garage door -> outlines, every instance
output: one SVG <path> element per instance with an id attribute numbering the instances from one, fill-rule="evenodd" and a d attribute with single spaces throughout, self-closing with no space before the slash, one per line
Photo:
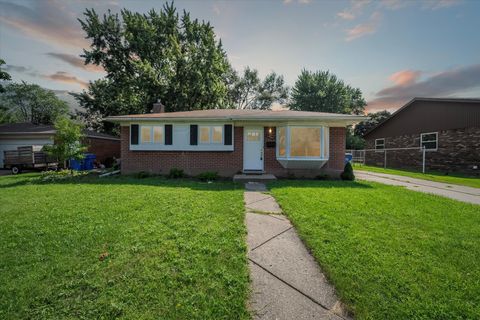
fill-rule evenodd
<path id="1" fill-rule="evenodd" d="M 3 168 L 3 161 L 4 155 L 3 151 L 12 150 L 16 150 L 18 146 L 19 147 L 21 146 L 40 145 L 51 144 L 53 140 L 49 139 L 21 139 L 23 140 L 17 139 L 7 139 L 5 140 L 0 140 L 0 168 Z"/>

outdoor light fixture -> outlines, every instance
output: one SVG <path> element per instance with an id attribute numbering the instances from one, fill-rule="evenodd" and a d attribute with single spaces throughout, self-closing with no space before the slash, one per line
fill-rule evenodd
<path id="1" fill-rule="evenodd" d="M 268 130 L 268 133 L 271 134 L 273 130 L 272 130 L 271 126 Z"/>

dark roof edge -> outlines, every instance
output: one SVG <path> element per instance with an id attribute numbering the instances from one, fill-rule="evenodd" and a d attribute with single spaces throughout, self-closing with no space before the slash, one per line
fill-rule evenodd
<path id="1" fill-rule="evenodd" d="M 387 122 L 389 121 L 412 104 L 417 101 L 425 101 L 448 102 L 457 102 L 476 103 L 480 103 L 480 98 L 433 98 L 419 97 L 415 97 L 412 99 L 393 113 L 392 114 L 392 115 L 378 124 L 363 135 L 363 138 L 365 138 L 370 134 L 383 125 Z"/>

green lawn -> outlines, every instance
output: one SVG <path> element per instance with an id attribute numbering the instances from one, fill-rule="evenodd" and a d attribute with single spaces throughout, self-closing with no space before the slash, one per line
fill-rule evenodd
<path id="1" fill-rule="evenodd" d="M 360 170 L 380 173 L 391 174 L 421 179 L 445 183 L 468 186 L 471 187 L 480 188 L 480 178 L 476 177 L 469 177 L 458 174 L 451 173 L 448 175 L 443 174 L 445 173 L 429 172 L 424 174 L 420 172 L 416 172 L 404 170 L 392 169 L 387 169 L 371 166 L 354 164 L 354 170 Z"/>
<path id="2" fill-rule="evenodd" d="M 366 182 L 282 181 L 270 184 L 272 192 L 328 276 L 336 287 L 340 296 L 358 319 L 480 319 L 480 207 L 444 198 L 412 191 L 398 187 Z"/>
<path id="3" fill-rule="evenodd" d="M 243 198 L 243 188 L 230 183 L 208 183 L 163 180 L 158 178 L 137 179 L 122 177 L 103 179 L 82 178 L 79 183 L 68 182 L 45 184 L 35 182 L 36 175 L 0 176 L 0 319 L 109 319 L 113 318 L 170 319 L 244 319 L 249 317 L 245 304 L 248 293 L 248 272 L 246 256 Z"/>

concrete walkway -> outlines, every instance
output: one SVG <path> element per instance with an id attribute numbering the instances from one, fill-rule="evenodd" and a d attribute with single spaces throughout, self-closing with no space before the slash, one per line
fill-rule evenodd
<path id="1" fill-rule="evenodd" d="M 411 190 L 427 193 L 438 195 L 465 202 L 476 204 L 480 204 L 480 189 L 476 188 L 444 183 L 437 182 L 396 175 L 371 172 L 355 170 L 355 175 L 358 179 L 377 182 L 392 185 L 403 186 Z"/>
<path id="2" fill-rule="evenodd" d="M 294 228 L 286 217 L 281 214 L 281 210 L 274 198 L 266 192 L 265 185 L 260 183 L 254 184 L 247 183 L 244 196 L 247 212 L 246 216 L 248 253 L 249 264 L 252 283 L 249 305 L 254 319 L 330 319 L 334 320 L 349 319 L 335 294 L 334 289 L 327 281 L 318 265 L 300 240 Z"/>

